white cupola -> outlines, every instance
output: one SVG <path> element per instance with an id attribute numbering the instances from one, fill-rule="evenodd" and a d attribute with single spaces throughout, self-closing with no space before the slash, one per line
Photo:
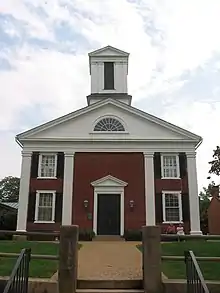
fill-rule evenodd
<path id="1" fill-rule="evenodd" d="M 129 53 L 127 53 L 111 46 L 106 46 L 106 47 L 96 50 L 88 54 L 89 56 L 89 63 L 91 79 L 91 95 L 87 96 L 88 105 L 106 98 L 113 98 L 130 105 L 131 101 L 131 96 L 127 94 L 128 90 L 127 87 L 128 61 Z"/>

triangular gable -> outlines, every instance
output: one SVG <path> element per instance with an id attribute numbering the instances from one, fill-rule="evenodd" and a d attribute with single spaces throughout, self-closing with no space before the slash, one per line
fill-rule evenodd
<path id="1" fill-rule="evenodd" d="M 127 186 L 128 183 L 121 180 L 117 178 L 112 176 L 113 175 L 108 175 L 106 176 L 101 178 L 95 181 L 91 182 L 91 185 L 95 187 L 123 187 Z"/>
<path id="2" fill-rule="evenodd" d="M 150 122 L 155 125 L 162 126 L 166 131 L 166 129 L 173 133 L 177 134 L 179 138 L 186 139 L 199 143 L 202 139 L 201 137 L 179 127 L 165 121 L 154 116 L 144 112 L 138 109 L 125 104 L 119 101 L 111 99 L 107 99 L 102 101 L 98 102 L 86 107 L 56 119 L 34 128 L 28 131 L 19 134 L 16 138 L 18 141 L 31 139 L 33 135 L 39 134 L 39 133 L 53 128 L 59 125 L 59 126 L 78 117 L 85 115 L 104 106 L 111 105 L 115 107 L 120 110 L 120 109 L 132 114 L 137 118 L 140 117 L 143 119 L 143 124 L 145 119 Z"/>
<path id="3" fill-rule="evenodd" d="M 109 45 L 107 46 L 106 46 L 100 49 L 93 51 L 88 54 L 90 58 L 91 57 L 97 57 L 101 56 L 99 57 L 109 56 L 113 56 L 128 57 L 129 55 L 130 54 L 126 52 L 118 49 Z"/>

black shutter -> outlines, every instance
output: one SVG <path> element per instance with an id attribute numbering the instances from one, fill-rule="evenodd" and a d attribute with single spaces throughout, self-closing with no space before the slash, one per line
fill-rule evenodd
<path id="1" fill-rule="evenodd" d="M 185 195 L 183 192 L 182 197 L 182 209 L 183 221 L 186 222 L 190 221 L 189 201 L 189 195 L 185 193 Z"/>
<path id="2" fill-rule="evenodd" d="M 160 179 L 161 177 L 161 154 L 159 153 L 155 153 L 154 156 L 154 175 L 155 179 Z"/>
<path id="3" fill-rule="evenodd" d="M 63 194 L 61 193 L 56 193 L 55 208 L 55 222 L 60 223 L 62 222 L 62 208 L 63 198 Z"/>
<path id="4" fill-rule="evenodd" d="M 28 212 L 27 221 L 30 222 L 34 222 L 35 218 L 35 213 L 36 197 L 36 193 L 34 192 L 30 193 L 29 194 L 28 208 Z"/>
<path id="5" fill-rule="evenodd" d="M 32 156 L 31 167 L 31 178 L 37 178 L 38 176 L 38 171 L 39 157 L 39 153 L 37 152 L 33 152 Z"/>
<path id="6" fill-rule="evenodd" d="M 155 203 L 156 219 L 156 224 L 159 224 L 163 222 L 163 213 L 162 198 L 162 193 L 159 193 L 155 194 Z"/>
<path id="7" fill-rule="evenodd" d="M 187 172 L 187 161 L 186 154 L 184 153 L 179 153 L 179 158 L 180 174 L 180 178 L 182 178 L 186 176 Z"/>
<path id="8" fill-rule="evenodd" d="M 64 174 L 64 153 L 60 152 L 59 154 L 58 152 L 57 159 L 57 178 L 63 178 Z"/>
<path id="9" fill-rule="evenodd" d="M 104 89 L 110 90 L 114 89 L 114 63 L 112 62 L 104 62 Z"/>

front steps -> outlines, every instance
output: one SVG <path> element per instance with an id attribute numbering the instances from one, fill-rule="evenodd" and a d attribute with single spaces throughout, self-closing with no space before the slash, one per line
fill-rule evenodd
<path id="1" fill-rule="evenodd" d="M 124 238 L 120 237 L 122 236 L 116 235 L 98 235 L 94 237 L 93 240 L 94 241 L 125 241 Z"/>
<path id="2" fill-rule="evenodd" d="M 128 290 L 132 290 L 132 293 L 136 290 L 144 289 L 143 288 L 143 280 L 84 280 L 81 279 L 77 280 L 77 289 L 91 290 L 95 291 L 94 290 L 100 289 L 100 290 L 104 289 L 113 290 L 117 289 L 117 291 L 120 290 L 126 290 L 127 293 L 129 293 Z M 140 291 L 136 292 L 138 293 Z M 90 292 L 93 293 L 95 292 Z"/>
<path id="3" fill-rule="evenodd" d="M 142 289 L 77 289 L 76 292 L 79 293 L 144 293 L 144 290 Z"/>

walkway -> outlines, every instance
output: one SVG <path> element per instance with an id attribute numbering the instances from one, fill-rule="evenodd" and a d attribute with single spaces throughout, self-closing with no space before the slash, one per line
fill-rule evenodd
<path id="1" fill-rule="evenodd" d="M 109 241 L 110 242 L 98 241 L 93 241 L 91 242 L 81 242 L 83 246 L 79 251 L 78 262 L 78 279 L 95 280 L 134 280 L 138 280 L 142 279 L 142 255 L 138 249 L 136 248 L 137 242 Z"/>

